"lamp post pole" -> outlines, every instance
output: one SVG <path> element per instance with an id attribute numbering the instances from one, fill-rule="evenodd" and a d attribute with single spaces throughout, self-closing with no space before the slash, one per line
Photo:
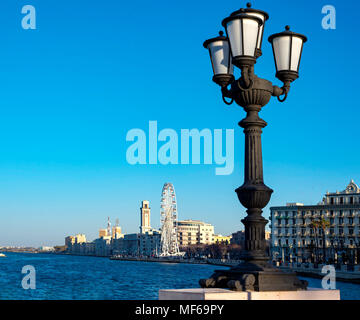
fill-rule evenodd
<path id="1" fill-rule="evenodd" d="M 209 278 L 200 280 L 200 285 L 205 288 L 227 288 L 240 291 L 250 290 L 261 291 L 288 291 L 306 289 L 307 283 L 298 279 L 295 273 L 287 272 L 282 272 L 269 263 L 270 258 L 266 252 L 265 227 L 268 221 L 262 216 L 262 209 L 269 203 L 273 190 L 265 185 L 263 177 L 262 145 L 261 141 L 262 129 L 266 127 L 267 123 L 259 117 L 259 112 L 270 100 L 272 96 L 277 97 L 280 102 L 286 101 L 291 82 L 298 78 L 298 73 L 303 43 L 307 40 L 305 36 L 291 32 L 288 25 L 285 31 L 271 36 L 268 40 L 272 43 L 277 73 L 276 76 L 284 83 L 281 88 L 273 85 L 270 81 L 256 77 L 253 66 L 262 54 L 261 47 L 265 21 L 270 17 L 264 11 L 253 9 L 247 3 L 247 8 L 236 11 L 223 21 L 227 36 L 222 31 L 218 37 L 210 39 L 204 42 L 204 47 L 209 50 L 214 74 L 213 81 L 221 86 L 223 101 L 227 104 L 235 103 L 243 108 L 246 113 L 246 117 L 238 123 L 244 129 L 245 139 L 245 155 L 244 184 L 235 190 L 240 202 L 247 210 L 247 215 L 242 221 L 245 227 L 245 248 L 241 258 L 244 262 L 228 270 L 218 270 Z M 233 74 L 233 65 L 241 69 L 241 77 L 235 81 Z"/>

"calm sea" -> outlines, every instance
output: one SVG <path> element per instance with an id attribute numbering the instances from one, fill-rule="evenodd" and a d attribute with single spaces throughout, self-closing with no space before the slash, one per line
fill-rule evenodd
<path id="1" fill-rule="evenodd" d="M 177 264 L 153 263 L 125 261 L 113 261 L 107 258 L 80 256 L 70 256 L 46 254 L 6 253 L 7 258 L 0 258 L 0 299 L 64 299 L 87 300 L 97 299 L 101 300 L 108 299 L 127 299 L 131 300 L 158 299 L 158 289 L 194 288 L 198 286 L 198 279 L 210 276 L 215 269 L 222 269 L 223 267 L 207 265 Z M 21 271 L 24 265 L 33 265 L 36 270 L 36 290 L 23 290 L 21 283 L 24 276 Z M 341 290 L 341 299 L 360 299 L 360 285 L 337 282 L 337 288 Z M 321 287 L 321 280 L 307 278 L 311 287 Z"/>

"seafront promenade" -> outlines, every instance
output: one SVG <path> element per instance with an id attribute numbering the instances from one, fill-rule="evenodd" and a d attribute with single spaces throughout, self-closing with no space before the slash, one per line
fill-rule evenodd
<path id="1" fill-rule="evenodd" d="M 279 268 L 285 271 L 292 271 L 296 272 L 300 276 L 310 277 L 317 278 L 322 278 L 328 273 L 322 273 L 322 269 L 324 265 L 318 265 L 318 268 L 312 264 L 305 266 L 304 264 L 298 265 L 292 264 L 294 265 L 283 266 L 279 266 Z M 360 274 L 359 269 L 355 267 L 354 271 L 347 271 L 347 265 L 342 265 L 340 270 L 336 270 L 336 280 L 338 281 L 349 282 L 353 283 L 360 284 Z"/>
<path id="2" fill-rule="evenodd" d="M 129 257 L 114 256 L 110 257 L 111 260 L 130 261 L 166 263 L 174 263 L 197 264 L 207 264 L 221 266 L 226 266 L 231 267 L 243 262 L 240 260 L 216 259 L 186 259 L 180 258 L 158 257 L 159 258 L 153 257 L 154 258 L 146 257 Z M 326 275 L 322 273 L 322 267 L 325 266 L 320 264 L 317 266 L 311 263 L 305 264 L 289 264 L 284 265 L 278 265 L 277 267 L 285 271 L 291 271 L 295 272 L 300 276 L 310 277 L 315 278 L 322 278 Z M 360 266 L 354 266 L 354 271 L 349 271 L 348 265 L 342 265 L 340 270 L 336 270 L 336 280 L 339 281 L 355 283 L 360 284 Z"/>

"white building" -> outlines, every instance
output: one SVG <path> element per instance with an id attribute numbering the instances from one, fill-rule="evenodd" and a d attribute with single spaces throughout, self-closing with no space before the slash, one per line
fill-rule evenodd
<path id="1" fill-rule="evenodd" d="M 283 260 L 289 257 L 300 262 L 304 260 L 309 260 L 314 253 L 314 248 L 319 248 L 320 254 L 325 250 L 327 258 L 332 257 L 340 250 L 351 249 L 356 247 L 360 248 L 360 189 L 352 179 L 344 191 L 338 191 L 331 193 L 327 192 L 322 201 L 316 205 L 304 205 L 300 203 L 288 203 L 286 206 L 270 208 L 272 247 L 273 256 Z M 322 228 L 314 229 L 311 223 L 320 220 L 326 220 L 329 226 L 324 228 L 324 235 Z"/>
<path id="2" fill-rule="evenodd" d="M 183 220 L 177 222 L 177 233 L 179 246 L 186 246 L 196 244 L 214 244 L 214 226 L 208 223 L 203 222 L 198 220 Z"/>

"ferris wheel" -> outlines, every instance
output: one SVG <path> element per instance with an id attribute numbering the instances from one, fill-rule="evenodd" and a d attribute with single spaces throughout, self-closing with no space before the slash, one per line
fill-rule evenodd
<path id="1" fill-rule="evenodd" d="M 177 239 L 177 205 L 175 191 L 174 186 L 170 183 L 165 183 L 162 190 L 160 210 L 161 236 L 161 247 L 160 256 L 171 256 L 180 254 Z"/>

